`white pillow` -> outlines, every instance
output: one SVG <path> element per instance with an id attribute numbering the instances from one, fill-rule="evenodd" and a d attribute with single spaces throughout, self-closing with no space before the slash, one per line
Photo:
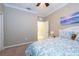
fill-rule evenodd
<path id="1" fill-rule="evenodd" d="M 63 30 L 59 32 L 59 37 L 64 38 L 69 40 L 69 38 L 70 40 L 73 33 L 77 34 L 76 40 L 78 40 L 79 42 L 79 31 L 72 30 L 64 31 Z"/>
<path id="2" fill-rule="evenodd" d="M 70 39 L 71 36 L 73 32 L 71 31 L 60 31 L 59 33 L 59 37 L 63 38 Z"/>

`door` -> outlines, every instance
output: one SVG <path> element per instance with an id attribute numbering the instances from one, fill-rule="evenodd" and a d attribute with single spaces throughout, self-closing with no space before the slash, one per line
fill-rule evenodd
<path id="1" fill-rule="evenodd" d="M 1 13 L 0 16 L 0 52 L 3 48 L 3 17 Z"/>
<path id="2" fill-rule="evenodd" d="M 38 40 L 41 40 L 49 38 L 48 37 L 48 21 L 38 21 Z"/>

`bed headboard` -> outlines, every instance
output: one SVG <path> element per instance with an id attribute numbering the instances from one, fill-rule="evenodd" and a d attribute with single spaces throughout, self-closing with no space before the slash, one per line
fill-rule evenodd
<path id="1" fill-rule="evenodd" d="M 79 31 L 79 26 L 72 26 L 74 27 L 63 28 L 65 29 L 60 29 L 60 31 L 67 31 L 68 30 Z"/>

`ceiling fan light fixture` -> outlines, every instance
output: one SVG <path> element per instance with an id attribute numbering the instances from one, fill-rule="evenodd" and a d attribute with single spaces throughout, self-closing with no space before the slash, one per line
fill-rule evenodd
<path id="1" fill-rule="evenodd" d="M 49 3 L 37 3 L 38 4 L 35 6 L 39 7 L 43 7 L 41 6 L 45 7 L 48 7 L 49 5 Z"/>

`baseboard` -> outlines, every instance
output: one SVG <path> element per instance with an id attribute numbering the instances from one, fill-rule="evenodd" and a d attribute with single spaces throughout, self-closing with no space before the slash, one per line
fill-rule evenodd
<path id="1" fill-rule="evenodd" d="M 14 45 L 4 47 L 3 49 L 14 47 L 21 46 L 21 45 L 33 43 L 34 42 L 25 42 L 27 43 L 22 43 Z"/>

